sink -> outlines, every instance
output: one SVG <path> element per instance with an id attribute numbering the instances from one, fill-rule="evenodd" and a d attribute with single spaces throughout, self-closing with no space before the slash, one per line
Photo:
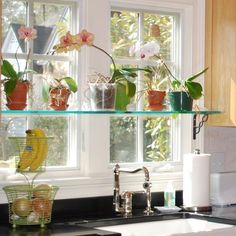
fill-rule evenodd
<path id="1" fill-rule="evenodd" d="M 102 230 L 106 230 L 120 233 L 124 236 L 177 236 L 182 235 L 186 236 L 190 235 L 197 236 L 220 236 L 224 235 L 231 236 L 236 236 L 236 227 L 228 224 L 216 223 L 205 220 L 196 219 L 192 218 L 188 218 L 186 219 L 178 219 L 157 221 L 137 223 L 117 225 L 112 226 L 98 227 L 96 228 Z"/>

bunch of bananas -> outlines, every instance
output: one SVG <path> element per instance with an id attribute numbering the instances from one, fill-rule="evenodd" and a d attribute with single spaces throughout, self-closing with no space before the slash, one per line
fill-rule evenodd
<path id="1" fill-rule="evenodd" d="M 41 128 L 34 128 L 26 131 L 26 144 L 24 149 L 20 156 L 20 159 L 17 168 L 17 170 L 21 172 L 26 170 L 35 171 L 41 166 L 43 162 L 46 158 L 48 153 L 48 144 L 47 139 L 44 132 Z"/>

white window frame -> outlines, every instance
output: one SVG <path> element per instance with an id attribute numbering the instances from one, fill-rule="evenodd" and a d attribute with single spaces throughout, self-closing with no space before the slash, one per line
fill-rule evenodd
<path id="1" fill-rule="evenodd" d="M 46 4 L 52 4 L 68 6 L 71 8 L 73 18 L 71 20 L 73 24 L 70 29 L 73 32 L 77 32 L 79 27 L 77 22 L 78 22 L 76 18 L 79 14 L 77 5 L 78 1 L 76 0 L 52 0 L 48 1 L 42 0 L 25 0 L 28 4 L 26 11 L 26 27 L 34 27 L 33 20 L 33 5 L 35 2 L 41 4 L 45 3 Z M 58 171 L 62 170 L 64 171 L 68 169 L 71 171 L 73 169 L 78 169 L 78 158 L 72 158 L 72 153 L 78 157 L 78 152 L 79 153 L 75 147 L 79 145 L 78 132 L 71 132 L 77 129 L 73 128 L 79 124 L 78 120 L 78 116 L 70 115 L 68 122 L 69 129 L 68 130 L 67 135 L 70 135 L 70 147 L 68 151 L 68 160 L 73 167 L 68 166 L 52 167 L 46 167 L 50 171 Z M 77 65 L 78 63 L 78 55 L 73 52 L 69 55 L 57 55 L 59 54 L 49 55 L 32 53 L 28 56 L 30 56 L 30 61 L 35 60 L 35 61 L 40 60 L 63 61 L 71 63 L 71 67 L 76 68 L 72 71 L 70 71 L 72 77 L 77 78 L 78 73 L 79 73 Z M 2 53 L 5 58 L 15 59 L 14 53 Z M 26 59 L 28 53 L 22 53 L 17 55 L 19 59 Z M 74 95 L 70 102 L 78 102 L 80 96 Z M 41 95 L 41 88 L 42 87 L 37 87 L 37 85 L 41 86 L 42 83 L 37 82 L 39 83 L 36 85 L 37 89 L 37 93 Z M 34 41 L 30 41 L 27 46 L 32 50 Z M 32 116 L 27 116 L 28 120 L 28 126 L 31 122 Z M 16 175 L 13 179 L 19 179 Z M 37 78 L 36 81 L 40 81 Z M 80 92 L 76 94 L 81 94 Z M 75 58 L 75 60 L 71 60 Z M 35 81 L 32 82 L 35 83 Z"/>
<path id="2" fill-rule="evenodd" d="M 101 0 L 97 1 L 91 0 L 78 0 L 80 8 L 80 29 L 86 28 L 89 31 L 95 33 L 95 43 L 109 52 L 110 46 L 110 31 L 109 27 L 111 6 L 120 7 L 125 6 L 132 8 L 155 9 L 172 12 L 179 12 L 181 20 L 182 29 L 181 36 L 183 44 L 181 54 L 182 76 L 189 75 L 193 72 L 197 71 L 204 66 L 204 33 L 205 1 L 203 0 L 136 0 Z M 109 137 L 101 133 L 109 135 L 109 120 L 108 116 L 102 115 L 80 115 L 81 120 L 80 133 L 81 142 L 78 148 L 81 152 L 80 165 L 80 170 L 49 171 L 41 175 L 38 181 L 48 182 L 52 184 L 58 185 L 60 189 L 56 197 L 58 199 L 87 197 L 113 195 L 113 175 L 112 166 L 106 165 L 109 161 Z M 80 60 L 81 70 L 79 74 L 82 82 L 80 89 L 85 89 L 87 85 L 87 76 L 91 68 L 105 74 L 109 74 L 109 58 L 101 56 L 101 53 L 92 48 L 83 47 L 79 54 Z M 199 135 L 196 142 L 192 141 L 192 115 L 186 115 L 181 117 L 179 126 L 183 128 L 180 133 L 181 144 L 180 151 L 180 158 L 183 153 L 191 152 L 196 145 L 203 150 L 203 132 Z M 174 187 L 178 190 L 182 190 L 182 174 L 181 169 L 176 172 L 172 171 L 164 172 L 152 172 L 153 167 L 150 174 L 152 185 L 152 191 L 163 191 L 168 181 L 173 180 Z M 132 175 L 121 175 L 121 189 L 141 190 L 144 179 L 143 173 Z M 5 185 L 12 183 L 19 183 L 20 181 L 14 178 L 14 173 L 4 180 L 0 181 L 0 188 Z M 0 190 L 0 203 L 7 202 L 4 192 Z M 203 105 L 202 100 L 199 105 Z M 2 175 L 7 176 L 2 171 Z"/>
<path id="3" fill-rule="evenodd" d="M 176 20 L 173 26 L 174 29 L 173 42 L 174 45 L 171 45 L 175 50 L 171 56 L 171 61 L 165 63 L 174 64 L 176 65 L 174 66 L 180 68 L 179 65 L 180 64 L 179 59 L 180 40 L 178 40 L 180 37 L 179 33 L 180 25 L 179 13 L 171 13 L 166 11 L 160 10 L 140 9 L 134 8 L 134 5 L 130 10 L 125 4 L 125 7 L 118 7 L 116 6 L 111 9 L 117 11 L 127 11 L 139 13 L 141 15 L 141 19 L 138 19 L 139 23 L 141 22 L 141 28 L 138 29 L 141 31 L 138 41 L 143 42 L 143 15 L 144 13 L 169 15 L 175 17 Z M 165 170 L 166 171 L 176 171 L 180 170 L 181 163 L 177 163 L 181 160 L 180 156 L 179 141 L 179 131 L 180 133 L 179 124 L 179 119 L 170 119 L 171 124 L 170 128 L 171 138 L 170 136 L 171 150 L 175 150 L 174 153 L 171 151 L 171 161 L 167 161 L 156 163 L 158 162 L 154 162 L 142 163 L 146 166 L 153 168 L 154 166 L 153 172 L 161 171 Z M 138 156 L 137 162 L 139 162 L 144 158 L 143 151 L 143 122 L 146 117 L 139 116 L 137 120 L 136 125 L 137 125 L 136 144 L 137 145 L 136 152 Z M 124 58 L 117 58 L 119 59 L 114 58 L 117 64 L 124 65 L 131 64 L 140 67 L 140 68 L 147 64 L 152 64 L 152 61 L 144 62 L 140 59 L 130 58 L 132 59 Z M 143 110 L 143 97 L 141 97 L 138 102 L 137 107 L 138 110 Z M 137 90 L 142 92 L 143 88 L 143 83 L 137 82 Z M 139 165 L 141 164 L 129 163 L 121 163 L 120 166 L 128 166 L 126 165 L 132 166 Z M 137 78 L 141 80 L 142 76 Z"/>

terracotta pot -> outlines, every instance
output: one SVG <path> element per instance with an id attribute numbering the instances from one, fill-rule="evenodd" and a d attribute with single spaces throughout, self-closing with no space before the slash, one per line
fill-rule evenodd
<path id="1" fill-rule="evenodd" d="M 13 92 L 10 96 L 7 96 L 7 102 L 6 106 L 11 110 L 21 110 L 25 109 L 27 105 L 26 100 L 27 102 L 27 96 L 29 88 L 29 83 L 27 82 L 18 82 Z"/>
<path id="2" fill-rule="evenodd" d="M 49 105 L 52 109 L 57 110 L 65 110 L 67 109 L 69 105 L 67 104 L 68 102 L 69 97 L 71 93 L 67 88 L 51 88 L 50 91 L 50 105 Z"/>
<path id="3" fill-rule="evenodd" d="M 147 91 L 148 104 L 148 108 L 151 110 L 162 110 L 166 107 L 163 104 L 163 103 L 166 93 L 165 91 L 152 90 L 148 90 L 150 91 Z"/>

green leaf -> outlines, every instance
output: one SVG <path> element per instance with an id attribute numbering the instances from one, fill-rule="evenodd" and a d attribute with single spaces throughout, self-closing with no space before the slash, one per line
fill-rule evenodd
<path id="1" fill-rule="evenodd" d="M 179 114 L 172 114 L 171 117 L 172 119 L 176 119 L 177 118 Z"/>
<path id="2" fill-rule="evenodd" d="M 126 95 L 130 98 L 134 97 L 136 92 L 136 85 L 133 83 L 127 80 L 126 89 Z"/>
<path id="3" fill-rule="evenodd" d="M 112 79 L 114 83 L 114 80 L 123 79 L 127 79 L 127 77 L 131 77 L 133 78 L 137 77 L 137 73 L 135 72 L 140 71 L 144 71 L 150 73 L 151 71 L 149 69 L 145 68 L 144 69 L 140 68 L 123 68 L 119 69 L 116 69 L 113 74 L 113 78 Z"/>
<path id="4" fill-rule="evenodd" d="M 200 72 L 192 76 L 185 81 L 192 81 L 196 79 L 198 77 L 204 73 L 208 70 L 208 67 L 206 68 Z"/>
<path id="5" fill-rule="evenodd" d="M 15 79 L 17 80 L 18 76 L 17 77 L 17 73 L 9 61 L 5 60 L 3 60 L 2 63 L 1 70 L 1 74 L 8 78 Z"/>
<path id="6" fill-rule="evenodd" d="M 112 81 L 113 82 L 118 81 L 116 80 L 121 79 L 126 80 L 127 78 L 125 77 L 133 77 L 133 78 L 137 76 L 137 74 L 133 72 L 128 71 L 121 69 L 117 70 L 119 69 L 115 70 L 113 74 Z"/>
<path id="7" fill-rule="evenodd" d="M 25 74 L 29 73 L 36 74 L 37 72 L 33 70 L 29 69 L 26 69 L 26 70 L 22 72 L 23 71 L 18 72 L 18 75 L 17 73 L 18 78 L 22 78 Z"/>
<path id="8" fill-rule="evenodd" d="M 42 91 L 42 95 L 44 102 L 47 102 L 49 99 L 49 93 L 50 85 L 47 83 L 43 83 Z"/>
<path id="9" fill-rule="evenodd" d="M 11 79 L 4 82 L 4 91 L 8 97 L 9 96 L 10 96 L 14 90 L 16 86 L 17 82 L 17 79 Z"/>
<path id="10" fill-rule="evenodd" d="M 173 80 L 172 83 L 173 88 L 176 89 L 180 88 L 181 84 L 181 82 L 177 80 Z"/>
<path id="11" fill-rule="evenodd" d="M 203 88 L 202 87 L 200 83 L 190 81 L 186 81 L 185 84 L 186 88 L 187 87 L 189 95 L 194 99 L 199 99 L 202 95 Z"/>
<path id="12" fill-rule="evenodd" d="M 64 80 L 67 84 L 70 90 L 75 93 L 78 89 L 77 85 L 74 79 L 70 77 L 65 77 L 61 79 Z"/>
<path id="13" fill-rule="evenodd" d="M 130 103 L 130 98 L 127 96 L 126 91 L 126 86 L 120 83 L 118 84 L 117 85 L 116 103 L 116 110 L 124 110 L 122 111 L 126 110 L 126 106 Z"/>

